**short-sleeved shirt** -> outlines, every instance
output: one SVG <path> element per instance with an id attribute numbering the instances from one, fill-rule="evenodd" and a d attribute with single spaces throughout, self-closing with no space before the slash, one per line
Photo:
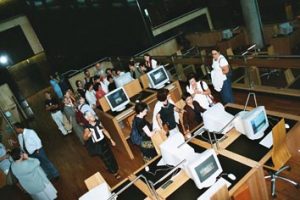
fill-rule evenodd
<path id="1" fill-rule="evenodd" d="M 226 58 L 222 55 L 220 55 L 217 60 L 214 60 L 213 58 L 213 62 L 212 67 L 213 69 L 218 68 L 222 69 L 223 67 L 228 66 L 229 66 L 229 64 Z M 227 76 L 230 75 L 231 71 L 229 67 L 229 73 L 228 71 Z"/>
<path id="2" fill-rule="evenodd" d="M 193 99 L 199 103 L 202 108 L 207 109 L 209 108 L 209 106 L 212 102 L 211 98 L 204 94 L 196 94 Z M 207 91 L 205 90 L 210 89 L 205 81 L 199 81 L 196 83 L 197 87 L 196 85 L 197 90 L 201 91 L 202 92 Z M 192 87 L 188 85 L 186 88 L 187 92 L 191 94 L 192 96 L 195 92 L 195 91 Z"/>
<path id="3" fill-rule="evenodd" d="M 59 105 L 58 101 L 56 100 L 58 99 L 53 98 L 49 100 L 50 99 L 47 99 L 45 100 L 45 104 L 46 108 L 48 106 L 56 105 Z M 52 113 L 54 113 L 60 110 L 59 106 L 58 108 L 54 108 L 50 110 L 48 110 Z"/>
<path id="4" fill-rule="evenodd" d="M 176 107 L 172 104 L 168 102 L 167 106 L 163 106 L 159 112 L 161 120 L 162 120 L 163 124 L 167 124 L 170 131 L 171 130 L 173 129 L 176 128 L 177 124 L 175 120 L 174 111 L 174 107 Z"/>
<path id="5" fill-rule="evenodd" d="M 145 140 L 149 140 L 150 138 L 144 131 L 143 129 L 146 125 L 149 129 L 150 130 L 151 130 L 151 126 L 149 122 L 144 118 L 135 117 L 134 119 L 135 125 L 139 133 L 142 135 L 144 141 Z"/>

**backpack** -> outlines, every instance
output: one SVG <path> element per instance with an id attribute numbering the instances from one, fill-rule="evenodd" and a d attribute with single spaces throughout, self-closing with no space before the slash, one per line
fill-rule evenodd
<path id="1" fill-rule="evenodd" d="M 132 123 L 132 127 L 130 135 L 130 138 L 133 144 L 140 145 L 141 145 L 142 139 L 143 138 L 141 134 L 139 132 L 136 126 L 136 120 L 134 119 Z"/>

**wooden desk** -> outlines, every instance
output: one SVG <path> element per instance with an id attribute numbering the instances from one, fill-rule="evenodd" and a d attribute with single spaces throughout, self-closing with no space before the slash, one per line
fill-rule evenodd
<path id="1" fill-rule="evenodd" d="M 99 100 L 99 102 L 103 110 L 99 112 L 100 121 L 101 121 L 103 125 L 108 131 L 117 144 L 116 148 L 120 149 L 121 152 L 126 152 L 130 159 L 134 159 L 134 156 L 128 141 L 131 131 L 131 121 L 135 115 L 134 108 L 134 102 L 131 102 L 128 106 L 127 104 L 127 109 L 121 112 L 112 112 L 106 99 L 104 97 Z M 152 117 L 154 106 L 157 101 L 156 96 L 156 91 L 148 89 L 147 90 L 143 90 L 138 80 L 133 80 L 133 81 L 125 85 L 124 86 L 125 91 L 130 99 L 131 98 L 140 93 L 145 91 L 152 94 L 141 100 L 149 105 L 150 109 L 147 116 L 147 120 L 152 121 Z M 176 81 L 165 87 L 169 88 L 172 99 L 176 102 L 181 99 L 182 92 L 178 81 Z"/>
<path id="2" fill-rule="evenodd" d="M 274 52 L 277 54 L 282 55 L 291 55 L 292 53 L 293 48 L 299 43 L 300 39 L 300 30 L 298 29 L 295 30 L 295 31 L 288 35 L 280 36 L 271 38 L 270 41 L 270 46 L 271 44 L 274 48 Z"/>

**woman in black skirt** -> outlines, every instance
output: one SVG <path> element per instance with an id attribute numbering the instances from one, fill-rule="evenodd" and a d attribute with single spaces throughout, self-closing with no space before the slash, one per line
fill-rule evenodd
<path id="1" fill-rule="evenodd" d="M 111 142 L 112 146 L 116 145 L 114 141 L 111 137 L 107 130 L 104 129 L 101 125 L 100 121 L 96 119 L 94 115 L 90 112 L 85 112 L 84 115 L 85 119 L 90 123 L 85 127 L 83 135 L 84 140 L 87 141 L 86 143 L 88 151 L 91 156 L 95 156 L 96 155 L 100 157 L 104 163 L 106 167 L 110 173 L 114 174 L 114 175 L 116 179 L 120 179 L 120 176 L 118 172 L 118 165 L 106 139 L 107 139 Z"/>
<path id="2" fill-rule="evenodd" d="M 156 152 L 155 148 L 151 140 L 151 137 L 156 133 L 152 131 L 151 132 L 151 127 L 152 127 L 149 122 L 145 119 L 146 114 L 147 116 L 148 109 L 147 104 L 143 102 L 138 102 L 135 107 L 136 116 L 135 116 L 133 124 L 135 127 L 132 128 L 137 128 L 138 132 L 139 133 L 140 133 L 142 137 L 142 141 L 140 146 L 141 152 L 142 152 L 144 161 L 147 162 L 149 161 L 157 155 Z"/>

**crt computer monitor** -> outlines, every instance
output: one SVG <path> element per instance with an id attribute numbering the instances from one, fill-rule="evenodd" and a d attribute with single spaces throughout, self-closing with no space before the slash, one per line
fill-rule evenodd
<path id="1" fill-rule="evenodd" d="M 215 183 L 217 178 L 222 172 L 223 171 L 217 156 L 214 150 L 212 149 L 208 149 L 202 153 L 195 156 L 193 161 L 189 162 L 187 166 L 187 173 L 191 179 L 193 179 L 194 183 L 196 184 L 197 188 L 201 189 L 204 188 L 209 187 Z"/>
<path id="2" fill-rule="evenodd" d="M 169 83 L 169 77 L 166 70 L 165 70 L 164 66 L 161 66 L 154 69 L 147 73 L 148 78 L 150 82 L 150 87 L 152 88 L 159 89 L 163 87 L 168 81 Z"/>
<path id="3" fill-rule="evenodd" d="M 112 111 L 119 111 L 119 112 L 125 109 L 127 104 L 128 104 L 130 100 L 129 99 L 123 87 L 120 87 L 105 95 L 105 97 Z"/>
<path id="4" fill-rule="evenodd" d="M 265 108 L 264 106 L 260 106 L 250 111 L 241 111 L 238 115 L 238 116 L 234 121 L 234 126 L 238 132 L 239 132 L 245 135 L 250 139 L 252 140 L 261 138 L 264 134 L 264 131 L 268 128 L 269 124 Z"/>
<path id="5" fill-rule="evenodd" d="M 130 73 L 131 72 L 127 72 L 123 74 L 116 78 L 114 78 L 114 83 L 115 81 L 116 88 L 122 87 L 126 84 L 132 81 L 133 79 Z"/>
<path id="6" fill-rule="evenodd" d="M 168 137 L 160 146 L 161 156 L 162 154 L 162 159 L 164 162 L 164 164 L 168 165 L 175 166 L 183 160 L 189 161 L 193 156 L 195 152 L 193 148 L 187 144 L 182 145 L 185 141 L 183 136 L 179 131 L 178 133 Z M 183 167 L 185 166 L 180 166 Z"/>

